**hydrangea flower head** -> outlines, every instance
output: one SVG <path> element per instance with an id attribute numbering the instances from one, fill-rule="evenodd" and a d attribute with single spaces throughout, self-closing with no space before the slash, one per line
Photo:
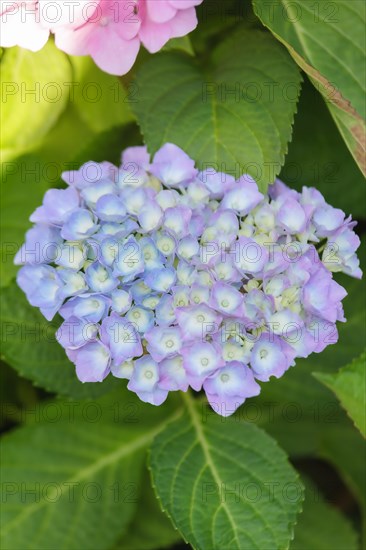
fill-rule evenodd
<path id="1" fill-rule="evenodd" d="M 196 7 L 204 0 L 84 0 L 80 1 L 60 0 L 51 3 L 47 0 L 2 0 L 0 8 L 0 19 L 1 25 L 0 46 L 9 47 L 17 45 L 35 51 L 41 49 L 47 41 L 51 32 L 55 34 L 55 42 L 58 48 L 72 55 L 90 55 L 101 69 L 109 73 L 119 75 L 127 73 L 134 63 L 142 43 L 151 54 L 157 52 L 172 38 L 185 36 L 197 26 Z"/>
<path id="2" fill-rule="evenodd" d="M 145 147 L 133 147 L 123 152 L 121 166 L 116 167 L 108 163 L 87 163 L 78 170 L 63 174 L 67 189 L 50 189 L 30 219 L 36 224 L 27 232 L 25 243 L 16 255 L 15 262 L 22 265 L 16 280 L 32 305 L 38 307 L 49 321 L 59 312 L 64 320 L 57 333 L 57 339 L 75 365 L 77 375 L 82 382 L 101 382 L 107 375 L 128 379 L 128 388 L 146 402 L 159 406 L 171 391 L 204 390 L 213 409 L 224 416 L 231 414 L 248 398 L 259 394 L 261 385 L 273 376 L 279 378 L 300 358 L 321 350 L 337 340 L 336 323 L 345 321 L 342 305 L 346 292 L 333 278 L 332 272 L 342 271 L 356 277 L 361 277 L 356 251 L 360 241 L 353 230 L 355 224 L 339 210 L 331 207 L 317 190 L 304 187 L 301 193 L 291 190 L 277 179 L 264 196 L 250 175 L 236 179 L 223 173 L 200 172 L 186 153 L 173 144 L 165 144 L 151 160 Z"/>

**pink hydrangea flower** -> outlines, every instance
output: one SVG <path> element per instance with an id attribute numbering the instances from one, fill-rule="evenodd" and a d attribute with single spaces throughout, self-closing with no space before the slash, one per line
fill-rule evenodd
<path id="1" fill-rule="evenodd" d="M 0 24 L 1 28 L 0 37 L 0 47 L 12 47 L 17 45 L 33 51 L 38 51 L 45 45 L 49 37 L 50 31 L 48 27 L 44 27 L 40 20 L 37 0 L 20 0 L 16 1 L 6 0 L 1 0 L 0 9 Z"/>
<path id="2" fill-rule="evenodd" d="M 127 73 L 134 63 L 142 43 L 150 53 L 154 53 L 161 49 L 171 38 L 181 37 L 192 31 L 197 24 L 195 7 L 204 0 L 77 0 L 69 2 L 62 0 L 50 2 L 46 0 L 2 0 L 0 12 L 2 30 L 0 40 L 0 45 L 7 47 L 18 45 L 34 51 L 41 49 L 47 42 L 50 32 L 54 33 L 57 47 L 71 55 L 90 55 L 101 69 L 109 73 L 119 75 Z"/>

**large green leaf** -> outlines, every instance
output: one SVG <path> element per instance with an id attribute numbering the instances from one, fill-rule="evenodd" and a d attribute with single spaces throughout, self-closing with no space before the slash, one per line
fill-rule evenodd
<path id="1" fill-rule="evenodd" d="M 30 306 L 23 293 L 13 282 L 4 293 L 1 303 L 1 325 L 2 359 L 17 370 L 21 375 L 31 380 L 37 385 L 49 391 L 78 399 L 97 396 L 106 393 L 115 387 L 123 385 L 121 381 L 110 376 L 102 383 L 87 383 L 83 384 L 77 379 L 74 366 L 68 359 L 63 348 L 59 345 L 54 336 L 58 323 L 50 323 L 46 321 L 37 308 Z"/>
<path id="2" fill-rule="evenodd" d="M 140 413 L 138 422 L 131 423 L 121 413 L 122 400 L 87 403 L 53 403 L 59 413 L 56 421 L 46 421 L 21 428 L 4 437 L 2 451 L 2 522 L 1 547 L 8 550 L 64 548 L 71 549 L 90 548 L 101 550 L 109 548 L 133 518 L 140 493 L 144 491 L 141 476 L 147 448 L 153 438 L 162 428 L 170 413 L 157 408 L 151 413 L 149 407 L 133 399 Z"/>
<path id="3" fill-rule="evenodd" d="M 1 148 L 6 153 L 12 150 L 22 150 L 34 148 L 53 126 L 68 103 L 69 97 L 69 89 L 67 85 L 72 79 L 71 66 L 66 55 L 55 47 L 50 40 L 43 49 L 38 52 L 33 52 L 17 47 L 6 50 L 1 61 L 3 95 L 2 102 L 2 119 Z"/>
<path id="4" fill-rule="evenodd" d="M 360 357 L 356 359 L 350 364 L 344 367 L 334 374 L 320 373 L 314 373 L 314 376 L 323 383 L 335 393 L 353 421 L 362 434 L 366 437 L 366 351 Z"/>
<path id="5" fill-rule="evenodd" d="M 346 213 L 360 219 L 365 217 L 365 207 L 366 189 L 364 179 L 340 135 L 330 114 L 322 98 L 308 80 L 307 78 L 303 85 L 294 124 L 293 135 L 280 177 L 289 186 L 300 190 L 302 186 L 314 186 L 322 192 L 328 202 L 335 207 L 343 209 Z"/>
<path id="6" fill-rule="evenodd" d="M 302 513 L 299 518 L 298 524 L 295 528 L 295 537 L 290 546 L 290 550 L 308 550 L 312 549 L 321 550 L 358 550 L 357 535 L 349 522 L 337 509 L 326 502 L 320 493 L 318 488 L 309 480 L 302 478 L 305 485 L 305 499 Z"/>
<path id="7" fill-rule="evenodd" d="M 297 514 L 301 510 L 302 486 L 296 473 L 289 464 L 284 453 L 271 438 L 252 424 L 240 423 L 230 419 L 224 421 L 215 415 L 204 416 L 189 395 L 186 399 L 187 409 L 184 415 L 170 424 L 157 437 L 152 445 L 150 461 L 154 485 L 163 507 L 183 536 L 195 549 L 218 549 L 225 548 L 245 550 L 269 548 L 283 549 L 288 548 Z"/>
<path id="8" fill-rule="evenodd" d="M 239 28 L 213 52 L 210 62 L 205 59 L 202 68 L 189 56 L 179 52 L 165 53 L 154 56 L 145 62 L 138 72 L 136 81 L 139 88 L 139 101 L 132 105 L 149 149 L 153 153 L 166 142 L 172 142 L 183 148 L 203 168 L 214 164 L 218 170 L 239 175 L 248 171 L 259 183 L 264 190 L 280 171 L 291 135 L 291 129 L 300 87 L 300 73 L 285 49 L 272 38 L 269 33 L 247 29 L 243 26 Z"/>
<path id="9" fill-rule="evenodd" d="M 365 4 L 362 0 L 337 0 L 330 2 L 323 0 L 313 3 L 306 0 L 283 0 L 273 3 L 262 0 L 253 0 L 255 11 L 262 21 L 287 48 L 297 63 L 309 76 L 316 87 L 322 94 L 347 145 L 361 170 L 366 174 L 365 161 L 365 104 L 364 100 L 366 77 L 365 49 L 361 46 L 364 42 Z"/>

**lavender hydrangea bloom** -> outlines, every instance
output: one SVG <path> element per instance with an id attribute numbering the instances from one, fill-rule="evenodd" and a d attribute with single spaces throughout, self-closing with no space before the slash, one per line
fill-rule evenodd
<path id="1" fill-rule="evenodd" d="M 19 250 L 16 255 L 14 261 L 15 265 L 30 264 L 49 264 L 55 261 L 60 254 L 60 246 L 62 246 L 64 242 L 60 234 L 60 230 L 58 228 L 47 225 L 34 225 L 26 234 L 26 241 Z"/>
<path id="2" fill-rule="evenodd" d="M 183 359 L 183 365 L 187 374 L 187 378 L 190 386 L 197 391 L 201 389 L 204 382 L 208 376 L 224 365 L 224 361 L 222 357 L 218 346 L 208 342 L 199 342 L 183 348 L 181 352 Z"/>
<path id="3" fill-rule="evenodd" d="M 272 377 L 281 377 L 295 362 L 296 358 L 319 352 L 338 339 L 336 323 L 345 321 L 342 305 L 346 292 L 333 278 L 332 272 L 340 271 L 355 277 L 362 277 L 356 252 L 360 242 L 354 231 L 355 223 L 341 211 L 331 207 L 317 190 L 305 187 L 300 194 L 277 179 L 264 197 L 250 176 L 235 177 L 209 169 L 200 174 L 187 154 L 174 144 L 165 144 L 151 160 L 146 147 L 132 147 L 122 153 L 122 166 L 117 168 L 109 163 L 87 163 L 77 171 L 64 173 L 68 189 L 47 191 L 43 204 L 32 216 L 35 226 L 27 232 L 26 239 L 14 260 L 20 267 L 17 280 L 32 305 L 39 308 L 49 321 L 59 312 L 64 320 L 57 333 L 57 339 L 75 365 L 77 375 L 82 382 L 100 382 L 109 375 L 128 380 L 128 388 L 146 402 L 157 405 L 166 400 L 169 391 L 204 390 L 213 410 L 224 416 L 232 414 L 244 401 L 260 392 L 258 381 L 266 382 Z"/>
<path id="4" fill-rule="evenodd" d="M 250 176 L 246 175 L 233 183 L 231 188 L 224 196 L 221 203 L 222 207 L 231 209 L 238 213 L 242 216 L 249 213 L 255 206 L 260 203 L 264 196 L 259 191 L 256 182 Z"/>
<path id="5" fill-rule="evenodd" d="M 175 390 L 187 391 L 189 386 L 188 378 L 187 373 L 183 366 L 183 357 L 180 355 L 176 355 L 163 359 L 160 363 L 160 373 L 159 388 L 170 391 L 177 391 Z"/>
<path id="6" fill-rule="evenodd" d="M 91 323 L 98 323 L 107 313 L 110 303 L 110 299 L 102 295 L 94 294 L 84 294 L 68 300 L 60 309 L 59 312 L 64 319 L 68 320 L 72 317 L 75 317 L 79 319 L 83 319 Z"/>
<path id="7" fill-rule="evenodd" d="M 137 393 L 141 400 L 155 405 L 159 405 L 167 399 L 168 391 L 163 389 L 159 386 L 160 375 L 159 370 L 159 364 L 149 356 L 145 356 L 135 361 L 134 370 L 127 387 L 131 390 Z"/>
<path id="8" fill-rule="evenodd" d="M 161 181 L 165 185 L 168 187 L 179 187 L 193 180 L 198 172 L 194 165 L 194 161 L 183 151 L 180 148 L 173 144 L 168 143 L 163 146 L 156 154 L 150 169 L 151 173 Z"/>
<path id="9" fill-rule="evenodd" d="M 73 211 L 67 218 L 61 230 L 61 236 L 66 240 L 75 241 L 88 238 L 97 231 L 98 227 L 95 223 L 93 213 L 85 208 L 80 208 Z"/>
<path id="10" fill-rule="evenodd" d="M 30 221 L 36 223 L 40 223 L 59 226 L 62 226 L 71 213 L 79 207 L 80 199 L 78 192 L 71 187 L 67 189 L 50 189 L 45 194 L 42 206 L 37 208 L 34 213 L 30 217 Z"/>
<path id="11" fill-rule="evenodd" d="M 104 318 L 101 325 L 101 339 L 104 344 L 109 347 L 113 361 L 118 363 L 132 359 L 141 356 L 143 351 L 139 334 L 136 326 L 127 319 L 120 316 L 114 312 L 109 316 Z"/>
<path id="12" fill-rule="evenodd" d="M 72 354 L 68 354 L 69 358 L 75 363 L 77 376 L 83 382 L 102 382 L 109 373 L 110 371 L 110 352 L 107 346 L 105 346 L 101 341 L 96 341 L 87 343 L 73 352 Z"/>
<path id="13" fill-rule="evenodd" d="M 291 365 L 295 356 L 295 352 L 291 346 L 285 342 L 284 338 L 267 333 L 263 333 L 255 344 L 252 350 L 251 361 L 251 366 L 255 377 L 262 381 L 268 381 L 271 375 L 280 378 Z"/>
<path id="14" fill-rule="evenodd" d="M 30 304 L 39 308 L 47 320 L 51 320 L 60 308 L 64 300 L 61 293 L 64 286 L 63 282 L 58 272 L 53 267 L 46 265 L 37 265 L 27 264 L 19 270 L 17 277 L 17 282 L 19 286 L 25 293 Z"/>
<path id="15" fill-rule="evenodd" d="M 238 361 L 228 361 L 225 366 L 206 379 L 203 386 L 208 400 L 214 410 L 223 416 L 228 416 L 234 413 L 239 406 L 244 402 L 246 398 L 258 395 L 260 392 L 260 387 L 255 381 L 253 373 L 248 366 Z"/>
<path id="16" fill-rule="evenodd" d="M 90 322 L 85 319 L 71 316 L 60 326 L 56 334 L 56 337 L 59 343 L 66 349 L 77 349 L 85 345 L 85 343 L 95 341 L 97 340 L 98 328 L 96 324 Z"/>

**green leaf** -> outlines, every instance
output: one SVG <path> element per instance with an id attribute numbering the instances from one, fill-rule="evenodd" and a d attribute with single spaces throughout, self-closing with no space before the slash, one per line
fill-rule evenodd
<path id="1" fill-rule="evenodd" d="M 110 391 L 117 386 L 122 386 L 121 381 L 109 376 L 103 383 L 82 383 L 77 379 L 74 366 L 68 359 L 64 350 L 55 339 L 54 334 L 60 323 L 48 323 L 37 309 L 29 305 L 24 294 L 13 282 L 5 291 L 1 304 L 1 330 L 2 352 L 1 358 L 17 370 L 19 374 L 31 380 L 37 385 L 51 392 L 78 399 L 97 396 Z"/>
<path id="2" fill-rule="evenodd" d="M 346 213 L 361 218 L 365 217 L 364 201 L 365 195 L 365 184 L 364 179 L 343 141 L 327 108 L 322 98 L 308 80 L 307 78 L 303 85 L 294 124 L 293 136 L 280 178 L 290 186 L 300 190 L 304 185 L 313 186 L 322 192 L 328 202 L 335 207 L 343 209 Z"/>
<path id="3" fill-rule="evenodd" d="M 365 4 L 360 0 L 337 0 L 330 2 L 323 0 L 313 3 L 303 0 L 292 1 L 284 0 L 271 4 L 265 0 L 253 0 L 255 12 L 261 20 L 288 49 L 293 58 L 306 73 L 323 96 L 348 147 L 361 170 L 366 174 L 364 137 L 365 131 L 365 104 L 364 100 L 366 77 L 365 49 L 361 47 L 364 37 L 365 13 Z"/>
<path id="4" fill-rule="evenodd" d="M 81 117 L 91 130 L 97 133 L 107 130 L 114 126 L 118 126 L 129 123 L 134 120 L 130 107 L 130 101 L 137 101 L 136 94 L 138 92 L 131 87 L 130 91 L 125 90 L 120 80 L 115 76 L 107 74 L 98 68 L 90 57 L 70 57 L 74 73 L 74 91 L 71 101 L 75 106 Z"/>
<path id="5" fill-rule="evenodd" d="M 1 61 L 3 94 L 2 115 L 1 150 L 32 150 L 37 145 L 53 126 L 68 103 L 69 95 L 69 89 L 65 83 L 72 81 L 72 75 L 71 66 L 66 55 L 55 47 L 52 41 L 48 41 L 45 47 L 36 53 L 17 47 L 7 49 Z"/>
<path id="6" fill-rule="evenodd" d="M 30 425 L 15 431 L 3 439 L 2 483 L 2 522 L 1 547 L 9 550 L 62 548 L 69 549 L 92 548 L 98 550 L 108 549 L 123 532 L 134 516 L 139 496 L 143 489 L 141 475 L 147 447 L 169 417 L 167 410 L 157 409 L 150 415 L 151 407 L 143 404 L 131 395 L 131 402 L 136 403 L 140 413 L 138 422 L 132 423 L 122 413 L 123 400 L 87 403 L 52 404 L 58 413 L 57 420 Z"/>
<path id="7" fill-rule="evenodd" d="M 311 549 L 322 550 L 358 550 L 358 545 L 357 536 L 349 521 L 335 508 L 326 502 L 315 485 L 310 480 L 302 478 L 305 485 L 305 499 L 302 513 L 299 517 L 299 521 L 295 528 L 295 537 L 290 546 L 290 550 L 307 550 Z"/>
<path id="8" fill-rule="evenodd" d="M 360 432 L 366 437 L 366 373 L 365 369 L 366 365 L 366 350 L 360 357 L 356 359 L 350 364 L 344 367 L 334 374 L 318 373 L 314 373 L 315 378 L 323 383 L 335 393 Z"/>
<path id="9" fill-rule="evenodd" d="M 291 129 L 300 87 L 301 75 L 285 49 L 267 33 L 239 27 L 213 53 L 209 63 L 205 59 L 203 67 L 198 66 L 196 60 L 179 52 L 169 52 L 154 56 L 145 62 L 138 72 L 136 82 L 140 90 L 138 102 L 133 107 L 150 152 L 153 153 L 166 142 L 172 142 L 183 148 L 197 163 L 200 168 L 214 165 L 220 171 L 235 174 L 238 178 L 243 172 L 250 173 L 264 190 L 280 171 L 291 135 Z"/>
<path id="10" fill-rule="evenodd" d="M 289 464 L 284 453 L 270 437 L 253 425 L 220 418 L 214 413 L 208 416 L 204 416 L 188 395 L 186 399 L 187 409 L 184 415 L 170 424 L 155 439 L 151 449 L 150 461 L 154 485 L 163 507 L 183 536 L 194 548 L 253 550 L 267 548 L 284 549 L 288 547 L 297 513 L 301 510 L 302 486 L 296 473 Z"/>
<path id="11" fill-rule="evenodd" d="M 151 486 L 151 479 L 147 472 L 146 472 L 142 482 L 144 489 L 137 504 L 137 508 L 136 513 L 125 534 L 111 550 L 129 550 L 133 549 L 144 550 L 160 550 L 171 546 L 181 540 L 179 533 L 173 526 L 171 522 L 162 511 L 156 496 Z"/>

